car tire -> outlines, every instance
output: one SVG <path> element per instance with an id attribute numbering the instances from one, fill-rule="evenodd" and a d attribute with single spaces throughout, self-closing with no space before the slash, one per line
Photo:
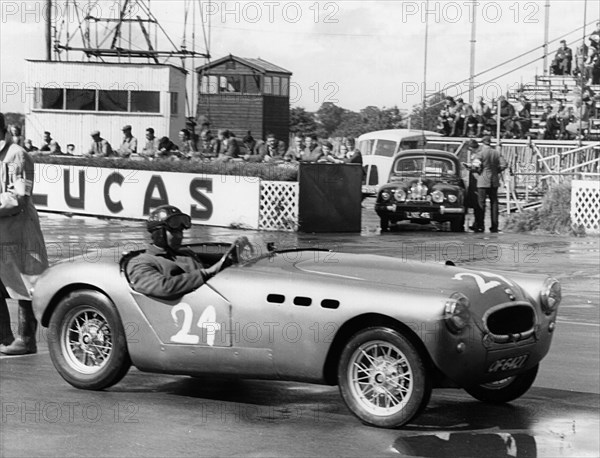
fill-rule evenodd
<path id="1" fill-rule="evenodd" d="M 404 425 L 417 415 L 428 403 L 431 393 L 431 380 L 424 360 L 413 344 L 398 331 L 385 327 L 373 327 L 360 331 L 349 340 L 341 355 L 338 368 L 338 382 L 341 395 L 351 412 L 365 423 L 376 427 L 395 428 Z"/>
<path id="2" fill-rule="evenodd" d="M 512 401 L 520 397 L 527 392 L 535 380 L 538 371 L 539 365 L 535 366 L 521 374 L 498 381 L 466 388 L 465 391 L 476 399 L 487 403 L 500 404 Z"/>
<path id="3" fill-rule="evenodd" d="M 465 230 L 464 225 L 465 227 L 465 219 L 464 215 L 461 216 L 450 220 L 450 225 L 452 233 L 453 232 L 464 232 Z"/>
<path id="4" fill-rule="evenodd" d="M 132 364 L 128 352 L 125 332 L 120 317 L 114 304 L 101 292 L 90 290 L 78 290 L 70 293 L 59 302 L 50 319 L 48 347 L 52 361 L 59 374 L 69 383 L 78 388 L 90 390 L 100 390 L 114 385 L 124 377 Z"/>

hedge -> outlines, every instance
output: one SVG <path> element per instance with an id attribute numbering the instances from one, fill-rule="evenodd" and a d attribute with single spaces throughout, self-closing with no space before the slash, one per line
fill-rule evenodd
<path id="1" fill-rule="evenodd" d="M 198 161 L 181 159 L 135 160 L 123 158 L 100 158 L 73 156 L 58 155 L 44 156 L 33 156 L 34 162 L 45 164 L 56 164 L 70 166 L 82 166 L 99 167 L 113 169 L 127 169 L 174 172 L 194 173 L 208 175 L 226 175 L 256 177 L 268 181 L 297 181 L 298 171 L 298 164 L 285 162 L 275 163 L 251 163 L 240 161 L 219 162 L 211 161 Z"/>

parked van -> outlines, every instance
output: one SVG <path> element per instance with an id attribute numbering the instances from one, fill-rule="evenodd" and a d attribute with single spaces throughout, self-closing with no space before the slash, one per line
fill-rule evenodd
<path id="1" fill-rule="evenodd" d="M 412 129 L 392 129 L 371 132 L 359 136 L 357 140 L 357 147 L 361 152 L 363 160 L 363 166 L 365 170 L 366 181 L 362 190 L 363 194 L 374 195 L 380 185 L 387 183 L 394 156 L 399 152 L 404 150 L 424 148 L 426 141 L 426 137 L 436 137 L 441 136 L 441 134 L 429 131 L 425 131 Z"/>

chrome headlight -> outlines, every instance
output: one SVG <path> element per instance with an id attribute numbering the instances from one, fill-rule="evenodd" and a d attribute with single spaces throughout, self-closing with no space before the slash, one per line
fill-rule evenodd
<path id="1" fill-rule="evenodd" d="M 402 189 L 397 189 L 394 194 L 394 197 L 396 201 L 403 202 L 406 200 L 406 192 Z"/>
<path id="2" fill-rule="evenodd" d="M 470 316 L 470 301 L 464 294 L 456 292 L 449 297 L 445 304 L 444 316 L 445 322 L 449 330 L 458 335 L 468 324 Z"/>
<path id="3" fill-rule="evenodd" d="M 457 202 L 458 198 L 457 196 L 453 194 L 449 194 L 447 198 L 450 203 L 454 203 Z"/>
<path id="4" fill-rule="evenodd" d="M 385 190 L 381 192 L 380 196 L 381 200 L 386 201 L 387 201 L 390 199 L 391 195 L 389 191 Z"/>
<path id="5" fill-rule="evenodd" d="M 547 278 L 544 282 L 540 296 L 541 303 L 543 309 L 546 314 L 550 314 L 555 311 L 560 303 L 562 298 L 561 287 L 560 283 L 554 278 Z"/>
<path id="6" fill-rule="evenodd" d="M 436 190 L 432 192 L 431 195 L 433 202 L 440 203 L 442 203 L 444 200 L 444 194 L 443 192 L 439 190 Z"/>

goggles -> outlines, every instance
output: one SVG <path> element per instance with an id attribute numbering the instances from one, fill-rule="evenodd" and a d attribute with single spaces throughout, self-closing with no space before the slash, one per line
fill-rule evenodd
<path id="1" fill-rule="evenodd" d="M 173 230 L 182 230 L 191 228 L 191 219 L 189 215 L 183 214 L 177 214 L 168 218 L 165 222 L 168 229 Z"/>

